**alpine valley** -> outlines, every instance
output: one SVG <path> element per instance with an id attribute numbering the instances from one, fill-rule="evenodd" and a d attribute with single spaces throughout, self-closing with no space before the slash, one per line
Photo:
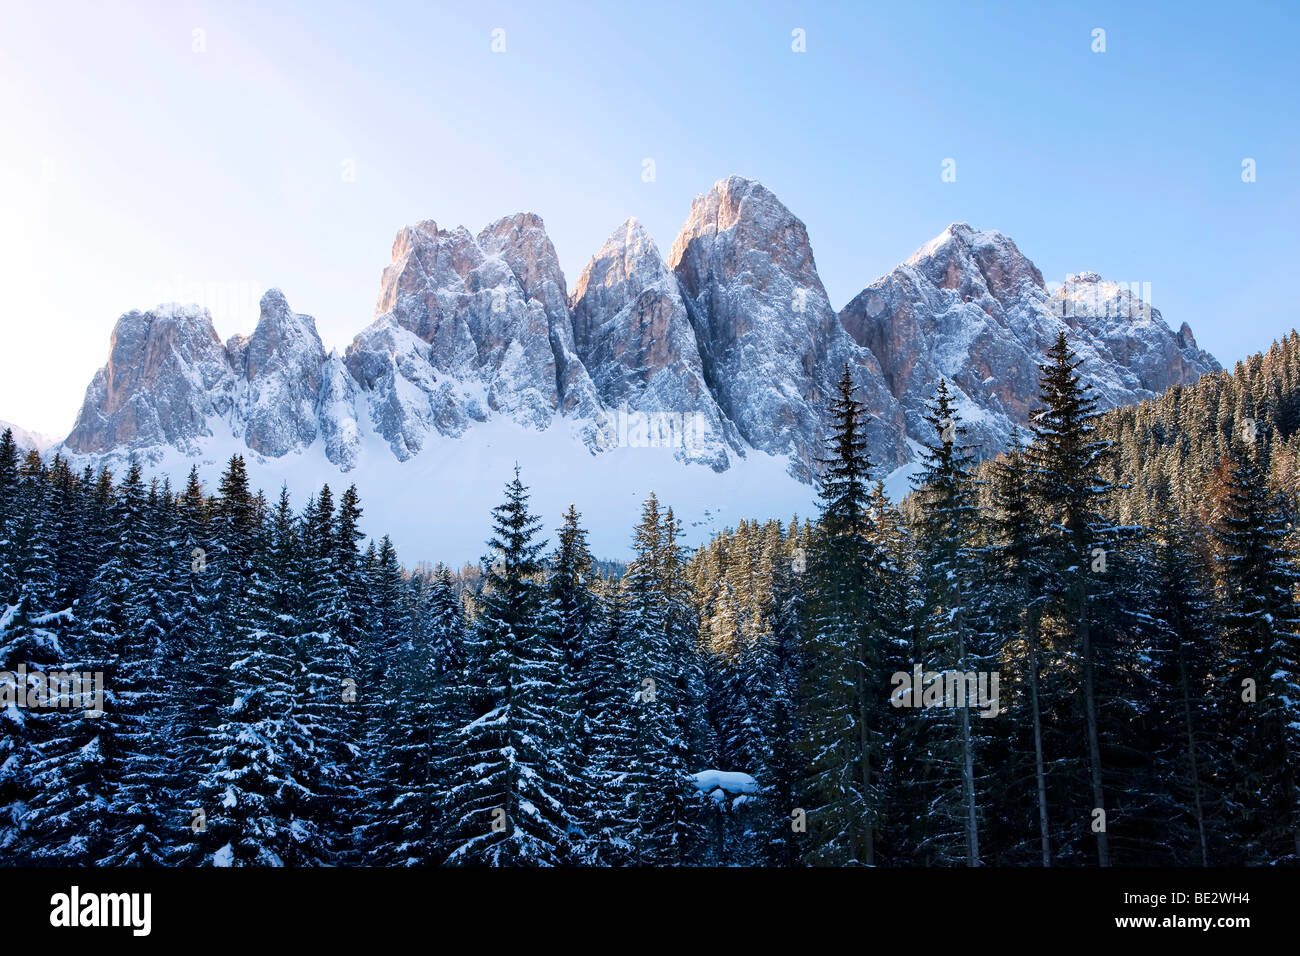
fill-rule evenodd
<path id="1" fill-rule="evenodd" d="M 583 511 L 595 553 L 617 558 L 629 549 L 625 519 L 652 490 L 674 508 L 692 545 L 740 517 L 813 513 L 813 478 L 838 380 L 846 365 L 872 418 L 867 429 L 872 460 L 892 495 L 904 494 L 918 457 L 924 405 L 945 378 L 971 438 L 985 456 L 1003 450 L 1032 413 L 1043 354 L 1064 328 L 1102 408 L 1133 404 L 1220 368 L 1184 324 L 1176 331 L 1131 289 L 1084 271 L 1054 289 L 1009 237 L 956 222 L 836 312 L 822 285 L 804 224 L 759 182 L 731 176 L 697 197 L 666 258 L 635 218 L 618 226 L 570 287 L 540 217 L 526 212 L 503 218 L 476 234 L 425 220 L 398 231 L 372 318 L 342 354 L 326 351 L 311 316 L 295 313 L 280 289 L 265 293 L 253 334 L 221 342 L 205 309 L 172 303 L 122 315 L 113 329 L 107 363 L 93 378 L 71 433 L 45 452 L 120 471 L 130 457 L 179 484 L 194 464 L 211 488 L 230 454 L 243 454 L 254 486 L 306 495 L 323 483 L 358 486 L 366 504 L 366 527 L 389 533 L 405 558 L 458 562 L 481 554 L 488 516 L 516 462 L 533 492 L 535 510 L 554 526 L 570 501 Z"/>

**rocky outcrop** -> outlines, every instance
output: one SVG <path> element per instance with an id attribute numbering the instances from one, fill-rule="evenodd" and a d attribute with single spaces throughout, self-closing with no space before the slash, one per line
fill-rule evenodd
<path id="1" fill-rule="evenodd" d="M 728 467 L 733 455 L 744 455 L 745 442 L 717 404 L 705 378 L 702 358 L 678 280 L 663 260 L 655 244 L 638 221 L 630 218 L 612 234 L 581 274 L 573 294 L 573 335 L 578 358 L 590 373 L 600 404 L 614 416 L 636 411 L 652 422 L 672 415 L 689 424 L 673 453 L 682 460 L 703 462 L 720 471 Z"/>
<path id="2" fill-rule="evenodd" d="M 187 451 L 195 449 L 198 438 L 212 434 L 210 422 L 227 417 L 234 405 L 237 383 L 226 352 L 206 311 L 197 307 L 168 304 L 146 312 L 132 311 L 120 316 L 111 335 L 108 363 L 92 379 L 74 427 L 63 444 L 77 453 L 100 453 L 122 448 L 172 446 Z"/>
<path id="3" fill-rule="evenodd" d="M 63 444 L 72 452 L 154 451 L 169 446 L 188 452 L 197 451 L 200 441 L 225 428 L 254 452 L 274 459 L 309 446 L 324 435 L 328 460 L 345 467 L 354 461 L 359 434 L 353 421 L 357 388 L 336 355 L 327 357 L 311 316 L 294 313 L 279 289 L 271 289 L 261 298 L 259 322 L 251 336 L 234 336 L 222 347 L 207 312 L 196 307 L 162 306 L 149 312 L 130 312 L 120 318 L 112 335 L 109 363 L 93 378 L 76 425 Z"/>
<path id="4" fill-rule="evenodd" d="M 1123 396 L 1123 404 L 1162 392 L 1175 385 L 1192 384 L 1202 375 L 1221 368 L 1213 356 L 1198 347 L 1190 326 L 1184 321 L 1177 332 L 1171 332 L 1159 311 L 1139 297 L 1146 289 L 1122 285 L 1106 280 L 1091 271 L 1069 276 L 1063 284 L 1052 292 L 1049 308 L 1071 328 L 1071 338 L 1087 339 L 1093 347 L 1098 365 L 1114 368 L 1134 397 Z"/>
<path id="5" fill-rule="evenodd" d="M 256 452 L 275 458 L 314 442 L 318 434 L 326 354 L 311 316 L 293 313 L 279 289 L 271 289 L 261 299 L 259 321 L 251 337 L 236 336 L 227 343 L 228 358 L 239 384 L 232 421 L 242 428 L 247 445 Z"/>
<path id="6" fill-rule="evenodd" d="M 818 276 L 805 226 L 760 183 L 732 176 L 695 200 L 668 259 L 686 294 L 688 310 L 699 342 L 706 376 L 721 408 L 750 446 L 767 452 L 792 456 L 792 469 L 802 478 L 812 477 L 816 459 L 823 455 L 830 401 L 846 364 L 871 417 L 866 429 L 876 463 L 891 467 L 908 458 L 898 401 L 884 385 L 879 364 L 869 347 L 854 342 L 840 324 Z"/>
<path id="7" fill-rule="evenodd" d="M 597 410 L 594 387 L 574 353 L 563 275 L 540 218 L 522 213 L 493 223 L 474 238 L 462 227 L 446 232 L 430 220 L 402 230 L 394 243 L 392 262 L 384 271 L 374 322 L 353 341 L 346 355 L 347 368 L 369 396 L 374 425 L 402 460 L 420 451 L 429 433 L 460 436 L 470 423 L 498 413 L 530 428 L 545 429 L 560 410 L 592 418 Z"/>
<path id="8" fill-rule="evenodd" d="M 921 417 L 942 376 L 953 386 L 971 443 L 990 455 L 1005 447 L 1015 426 L 1025 426 L 1036 403 L 1039 362 L 1063 328 L 1082 363 L 1079 374 L 1092 386 L 1103 408 L 1136 402 L 1175 384 L 1190 382 L 1219 366 L 1210 355 L 1198 350 L 1188 328 L 1180 337 L 1169 330 L 1158 313 L 1130 294 L 1092 274 L 1074 277 L 1050 294 L 1038 269 L 1007 236 L 956 223 L 921 248 L 894 271 L 870 284 L 841 311 L 839 319 L 846 331 L 879 358 L 885 383 L 904 408 L 910 436 L 932 440 Z"/>

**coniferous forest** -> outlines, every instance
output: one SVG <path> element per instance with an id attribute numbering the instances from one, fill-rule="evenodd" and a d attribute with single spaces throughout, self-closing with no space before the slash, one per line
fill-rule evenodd
<path id="1" fill-rule="evenodd" d="M 525 474 L 508 475 L 478 568 L 404 568 L 389 540 L 365 541 L 359 489 L 322 487 L 304 502 L 251 488 L 241 457 L 231 457 L 216 488 L 147 479 L 138 465 L 116 475 L 18 453 L 9 432 L 0 443 L 0 673 L 103 673 L 103 706 L 44 707 L 11 677 L 0 694 L 0 863 L 15 865 L 701 865 L 1074 866 L 1292 864 L 1300 860 L 1300 437 L 1300 337 L 1294 332 L 1263 355 L 1142 404 L 1099 414 L 1063 336 L 1042 360 L 1038 411 L 1011 451 L 986 460 L 968 443 L 953 397 L 941 381 L 928 414 L 933 433 L 912 495 L 891 502 L 865 447 L 865 417 L 845 370 L 821 467 L 819 514 L 743 522 L 689 552 L 670 504 L 649 497 L 630 531 L 632 560 L 615 568 L 589 553 L 578 502 L 552 527 L 531 511 Z M 420 507 L 455 508 L 430 488 Z"/>

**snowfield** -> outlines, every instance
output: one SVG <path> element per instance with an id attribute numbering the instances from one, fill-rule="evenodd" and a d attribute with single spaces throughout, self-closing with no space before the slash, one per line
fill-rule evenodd
<path id="1" fill-rule="evenodd" d="M 788 474 L 788 458 L 753 451 L 720 474 L 701 464 L 682 464 L 667 447 L 619 447 L 595 454 L 587 449 L 570 421 L 558 417 L 547 430 L 538 431 L 502 418 L 478 424 L 462 439 L 430 434 L 423 450 L 405 462 L 398 461 L 364 413 L 355 424 L 361 433 L 355 468 L 344 473 L 326 459 L 322 440 L 275 459 L 252 452 L 222 421 L 208 421 L 213 436 L 201 439 L 195 457 L 170 447 L 154 448 L 138 455 L 147 476 L 170 477 L 174 490 L 181 487 L 192 465 L 197 465 L 207 492 L 214 493 L 219 475 L 232 454 L 243 454 L 251 483 L 272 500 L 285 483 L 298 508 L 327 481 L 335 492 L 356 483 L 364 510 L 363 529 L 376 539 L 388 533 L 407 567 L 422 561 L 443 562 L 456 566 L 486 554 L 491 509 L 500 503 L 516 463 L 552 545 L 564 509 L 573 502 L 582 514 L 594 555 L 615 561 L 631 555 L 632 529 L 645 498 L 652 492 L 681 519 L 685 541 L 690 547 L 705 542 L 712 533 L 746 518 L 815 517 L 815 489 Z M 76 466 L 103 461 L 118 475 L 124 472 L 129 455 L 115 452 L 107 456 L 69 456 Z"/>

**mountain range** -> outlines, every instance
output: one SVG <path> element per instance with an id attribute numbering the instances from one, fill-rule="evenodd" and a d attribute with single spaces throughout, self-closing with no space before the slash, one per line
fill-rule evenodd
<path id="1" fill-rule="evenodd" d="M 475 233 L 425 220 L 399 230 L 382 276 L 374 317 L 341 355 L 325 349 L 311 316 L 295 313 L 277 288 L 264 294 L 255 330 L 222 343 L 204 309 L 173 303 L 122 315 L 113 330 L 107 364 L 92 378 L 74 428 L 55 449 L 76 459 L 120 464 L 129 455 L 173 476 L 198 462 L 212 478 L 225 455 L 241 450 L 267 482 L 288 481 L 291 488 L 356 480 L 378 511 L 405 524 L 419 557 L 471 557 L 481 540 L 486 511 L 465 538 L 451 522 L 411 522 L 415 487 L 469 507 L 490 506 L 512 462 L 521 463 L 547 508 L 571 499 L 598 512 L 596 526 L 613 520 L 606 548 L 623 550 L 632 513 L 629 497 L 656 488 L 694 529 L 753 513 L 808 513 L 831 400 L 846 365 L 871 416 L 866 431 L 874 464 L 901 491 L 925 434 L 922 413 L 940 378 L 947 378 L 972 439 L 986 455 L 1002 449 L 1033 408 L 1042 353 L 1065 328 L 1103 408 L 1133 403 L 1220 368 L 1184 324 L 1176 331 L 1133 289 L 1082 271 L 1053 289 L 1009 237 L 955 222 L 836 312 L 822 285 L 804 224 L 758 181 L 731 176 L 697 197 L 666 258 L 637 219 L 617 227 L 570 288 L 541 218 L 528 212 L 508 216 Z"/>

